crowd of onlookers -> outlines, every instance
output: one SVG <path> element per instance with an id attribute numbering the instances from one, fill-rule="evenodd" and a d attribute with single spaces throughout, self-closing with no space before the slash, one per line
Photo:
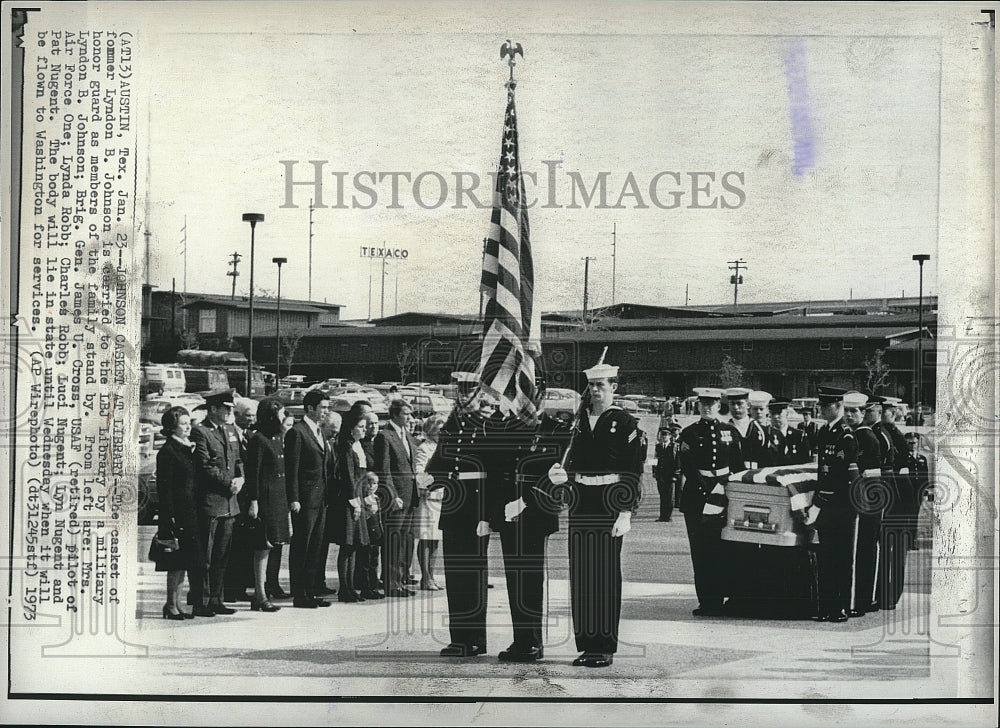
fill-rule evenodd
<path id="1" fill-rule="evenodd" d="M 273 612 L 281 609 L 277 602 L 291 598 L 294 608 L 326 608 L 333 593 L 341 603 L 415 595 L 414 585 L 425 590 L 442 590 L 434 574 L 441 534 L 438 527 L 442 491 L 429 489 L 432 479 L 422 472 L 434 451 L 445 416 L 436 414 L 415 428 L 410 405 L 402 398 L 391 401 L 388 422 L 382 427 L 369 402 L 359 400 L 344 415 L 330 410 L 328 395 L 319 389 L 308 392 L 303 401 L 304 416 L 297 422 L 274 397 L 261 400 L 236 399 L 231 389 L 205 394 L 205 418 L 195 425 L 191 411 L 176 405 L 162 415 L 162 434 L 166 439 L 157 456 L 158 516 L 156 570 L 167 572 L 167 599 L 162 611 L 165 619 L 180 620 L 235 613 L 226 603 L 248 601 L 252 611 Z M 337 544 L 337 589 L 329 587 L 327 569 L 330 545 Z M 278 581 L 285 552 L 289 571 L 288 592 Z M 184 609 L 181 593 L 186 574 L 190 587 Z"/>

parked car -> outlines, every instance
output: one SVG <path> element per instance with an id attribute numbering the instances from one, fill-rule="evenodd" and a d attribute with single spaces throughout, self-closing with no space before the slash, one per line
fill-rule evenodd
<path id="1" fill-rule="evenodd" d="M 331 398 L 330 409 L 341 414 L 346 413 L 354 403 L 360 400 L 366 400 L 371 403 L 373 410 L 380 420 L 384 421 L 388 421 L 388 408 L 383 399 L 377 398 L 373 398 L 369 395 L 359 392 L 354 393 L 345 393 Z"/>
<path id="2" fill-rule="evenodd" d="M 191 367 L 186 365 L 182 367 L 185 378 L 185 391 L 189 393 L 197 393 L 230 387 L 229 376 L 225 369 L 212 367 L 212 368 Z"/>
<path id="3" fill-rule="evenodd" d="M 423 418 L 431 416 L 435 414 L 442 414 L 446 415 L 450 413 L 454 403 L 447 399 L 438 395 L 427 392 L 419 394 L 413 395 L 404 398 L 410 405 L 413 410 L 413 415 L 419 418 Z"/>
<path id="4" fill-rule="evenodd" d="M 140 525 L 154 524 L 158 508 L 158 497 L 156 477 L 156 458 L 155 453 L 147 456 L 140 455 L 137 482 L 137 518 Z"/>
<path id="5" fill-rule="evenodd" d="M 581 398 L 579 394 L 571 389 L 550 387 L 546 389 L 541 405 L 542 410 L 555 417 L 571 422 L 575 416 L 580 406 Z"/>
<path id="6" fill-rule="evenodd" d="M 141 369 L 140 396 L 144 397 L 151 393 L 183 393 L 186 388 L 184 369 L 176 364 L 144 364 Z"/>
<path id="7" fill-rule="evenodd" d="M 289 375 L 282 378 L 279 382 L 279 389 L 293 387 L 308 387 L 309 383 L 305 375 Z"/>
<path id="8" fill-rule="evenodd" d="M 303 398 L 309 390 L 303 387 L 289 387 L 280 389 L 272 396 L 284 405 L 286 413 L 295 417 L 296 420 L 301 420 L 304 414 L 304 409 L 302 403 Z"/>
<path id="9" fill-rule="evenodd" d="M 614 405 L 634 416 L 642 414 L 638 405 L 634 400 L 622 398 L 618 398 L 613 401 Z"/>

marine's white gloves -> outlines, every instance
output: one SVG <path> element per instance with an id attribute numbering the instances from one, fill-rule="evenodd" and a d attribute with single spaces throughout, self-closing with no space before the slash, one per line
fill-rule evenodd
<path id="1" fill-rule="evenodd" d="M 486 521 L 479 521 L 476 530 L 476 535 L 480 537 L 488 536 L 491 532 L 489 525 Z"/>

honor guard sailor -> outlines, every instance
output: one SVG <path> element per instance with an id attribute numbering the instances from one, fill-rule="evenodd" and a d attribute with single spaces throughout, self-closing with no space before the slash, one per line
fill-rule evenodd
<path id="1" fill-rule="evenodd" d="M 738 431 L 741 437 L 741 447 L 745 468 L 757 468 L 766 447 L 766 438 L 763 428 L 760 423 L 749 416 L 749 397 L 752 390 L 741 387 L 733 387 L 722 391 L 729 405 L 730 415 L 729 423 Z"/>
<path id="2" fill-rule="evenodd" d="M 680 501 L 690 546 L 696 591 L 700 605 L 692 611 L 695 616 L 721 616 L 726 591 L 721 530 L 725 522 L 727 502 L 724 488 L 730 473 L 743 470 L 743 459 L 740 433 L 732 424 L 718 420 L 722 390 L 717 388 L 694 388 L 694 392 L 698 397 L 700 419 L 682 430 L 679 437 L 679 454 L 682 472 L 685 479 Z"/>
<path id="3" fill-rule="evenodd" d="M 880 608 L 890 610 L 895 609 L 902 594 L 905 577 L 906 553 L 915 546 L 917 519 L 919 509 L 918 486 L 908 460 L 909 448 L 903 435 L 896 423 L 897 409 L 902 400 L 894 397 L 884 397 L 881 420 L 876 430 L 889 438 L 892 443 L 893 472 L 890 481 L 890 500 L 883 514 L 879 552 L 879 573 L 877 590 L 877 603 Z"/>
<path id="4" fill-rule="evenodd" d="M 805 525 L 817 527 L 820 542 L 817 552 L 819 609 L 814 621 L 847 622 L 851 599 L 854 525 L 855 514 L 850 497 L 851 487 L 858 473 L 856 460 L 857 441 L 843 418 L 843 402 L 846 390 L 829 387 L 818 387 L 821 415 L 827 421 L 818 434 L 818 459 L 817 490 L 805 516 Z"/>
<path id="5" fill-rule="evenodd" d="M 601 363 L 584 371 L 588 381 L 589 404 L 584 404 L 577 418 L 565 470 L 557 463 L 550 471 L 550 480 L 557 485 L 569 478 L 571 485 L 569 519 L 569 558 L 572 612 L 577 650 L 583 653 L 573 662 L 573 666 L 604 667 L 610 665 L 617 650 L 622 588 L 621 552 L 624 535 L 631 529 L 631 517 L 637 508 L 641 494 L 640 479 L 647 448 L 646 440 L 635 418 L 613 404 L 619 367 Z"/>

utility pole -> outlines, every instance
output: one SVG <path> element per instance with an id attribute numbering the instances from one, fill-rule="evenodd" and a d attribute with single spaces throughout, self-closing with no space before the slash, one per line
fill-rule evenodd
<path id="1" fill-rule="evenodd" d="M 479 296 L 479 312 L 478 318 L 481 323 L 483 318 L 484 304 L 484 296 L 481 288 L 480 287 Z M 480 271 L 482 271 L 485 262 L 486 248 L 488 241 L 488 237 L 484 237 L 483 241 L 482 258 Z"/>
<path id="2" fill-rule="evenodd" d="M 688 306 L 689 300 L 689 285 L 687 282 L 685 285 L 685 306 Z"/>
<path id="3" fill-rule="evenodd" d="M 187 288 L 187 233 L 186 214 L 184 217 L 184 225 L 182 228 L 183 236 L 182 240 L 183 246 L 183 258 L 184 262 L 183 271 L 183 294 L 186 298 Z"/>
<path id="4" fill-rule="evenodd" d="M 176 278 L 172 276 L 171 307 L 171 338 L 174 340 L 177 334 L 176 327 Z"/>
<path id="5" fill-rule="evenodd" d="M 386 259 L 383 255 L 381 269 L 382 267 L 381 280 L 381 310 L 380 317 L 384 319 L 385 293 L 385 274 L 386 276 L 385 265 Z"/>
<path id="6" fill-rule="evenodd" d="M 592 260 L 596 260 L 596 257 L 588 257 L 581 258 L 585 261 L 585 272 L 583 298 L 583 329 L 586 330 L 587 326 L 587 317 L 589 290 L 588 291 L 589 280 L 589 262 Z"/>
<path id="7" fill-rule="evenodd" d="M 225 275 L 232 277 L 232 286 L 231 299 L 235 300 L 236 280 L 239 275 L 237 267 L 242 257 L 239 253 L 234 251 L 232 254 L 232 259 L 229 264 L 233 268 Z"/>
<path id="8" fill-rule="evenodd" d="M 733 275 L 731 277 L 730 282 L 734 287 L 734 310 L 738 304 L 738 286 L 743 283 L 743 278 L 739 271 L 748 269 L 748 267 L 745 260 L 740 259 L 733 261 L 728 261 L 729 270 L 734 271 Z"/>
<path id="9" fill-rule="evenodd" d="M 913 254 L 912 259 L 918 262 L 919 272 L 918 329 L 917 350 L 916 383 L 914 401 L 915 410 L 913 424 L 916 425 L 920 424 L 921 409 L 923 392 L 922 387 L 923 349 L 922 345 L 923 337 L 923 263 L 930 259 L 930 254 Z"/>
<path id="10" fill-rule="evenodd" d="M 398 274 L 399 268 L 398 261 L 394 261 L 395 277 L 395 291 L 394 310 L 394 314 L 398 314 Z"/>
<path id="11" fill-rule="evenodd" d="M 373 258 L 369 258 L 370 263 L 369 266 L 369 277 L 368 300 L 368 320 L 371 321 L 372 317 L 372 293 L 373 271 Z"/>
<path id="12" fill-rule="evenodd" d="M 612 306 L 614 306 L 616 301 L 616 223 L 613 223 L 612 244 L 612 261 L 613 265 L 612 278 Z"/>
<path id="13" fill-rule="evenodd" d="M 313 198 L 310 198 L 309 211 L 309 232 L 308 241 L 309 245 L 308 254 L 308 300 L 312 301 L 312 290 L 311 286 L 312 274 L 312 252 L 313 230 Z"/>

